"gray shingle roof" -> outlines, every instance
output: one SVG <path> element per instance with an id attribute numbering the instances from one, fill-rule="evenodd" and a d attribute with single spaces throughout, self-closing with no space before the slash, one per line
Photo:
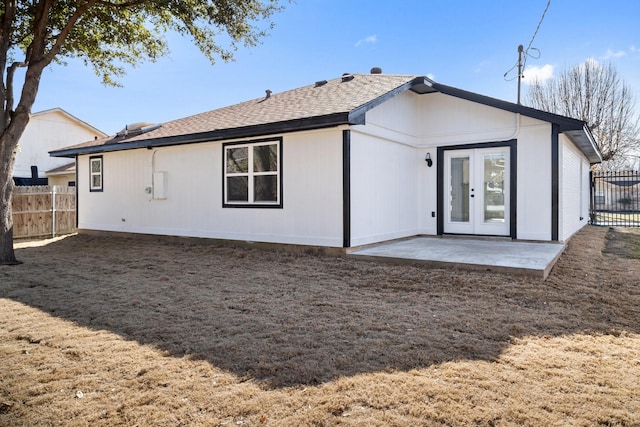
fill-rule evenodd
<path id="1" fill-rule="evenodd" d="M 331 80 L 324 84 L 316 86 L 315 84 L 279 93 L 274 93 L 268 98 L 264 97 L 166 123 L 150 137 L 162 137 L 207 132 L 214 130 L 244 127 L 303 119 L 340 113 L 348 113 L 413 80 L 417 76 L 397 76 L 387 75 L 382 78 L 378 75 L 358 74 L 352 80 L 344 81 L 340 78 Z"/>

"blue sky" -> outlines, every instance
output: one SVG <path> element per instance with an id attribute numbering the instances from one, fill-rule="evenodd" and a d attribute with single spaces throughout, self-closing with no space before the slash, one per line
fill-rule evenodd
<path id="1" fill-rule="evenodd" d="M 90 69 L 77 62 L 54 66 L 44 71 L 40 90 L 33 112 L 60 107 L 111 135 L 130 123 L 144 121 L 160 123 L 262 96 L 266 89 L 278 92 L 310 84 L 318 80 L 335 78 L 345 72 L 368 73 L 371 67 L 381 67 L 384 73 L 428 75 L 438 82 L 486 95 L 515 102 L 517 90 L 515 69 L 505 79 L 504 74 L 517 62 L 517 45 L 528 46 L 549 0 L 423 0 L 419 1 L 339 0 L 298 0 L 274 17 L 275 27 L 259 46 L 249 49 L 242 48 L 236 53 L 235 62 L 211 64 L 187 39 L 169 34 L 170 54 L 155 63 L 147 63 L 129 70 L 121 88 L 104 87 Z M 525 77 L 548 78 L 589 58 L 613 64 L 623 79 L 632 87 L 640 110 L 640 0 L 552 0 L 532 45 L 539 50 L 539 58 L 528 57 Z"/>

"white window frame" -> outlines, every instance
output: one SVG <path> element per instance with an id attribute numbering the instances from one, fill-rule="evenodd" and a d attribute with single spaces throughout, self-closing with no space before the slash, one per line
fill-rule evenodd
<path id="1" fill-rule="evenodd" d="M 248 207 L 269 208 L 282 208 L 282 138 L 267 139 L 229 143 L 223 144 L 223 207 L 228 208 Z M 260 146 L 268 146 L 271 145 L 276 145 L 276 171 L 254 172 L 254 162 L 253 158 L 254 154 L 254 148 Z M 258 176 L 275 176 L 277 185 L 275 201 L 254 201 L 254 178 Z M 247 172 L 231 173 L 227 170 L 227 152 L 232 149 L 244 148 L 247 147 L 248 159 Z M 228 195 L 228 177 L 247 177 L 248 191 L 248 201 L 241 201 L 229 200 Z"/>
<path id="2" fill-rule="evenodd" d="M 103 157 L 101 156 L 93 156 L 89 158 L 89 188 L 91 192 L 102 192 L 103 190 Z M 94 172 L 93 167 L 94 162 L 96 162 L 100 165 L 99 172 Z M 99 186 L 94 184 L 94 179 L 95 175 L 100 177 L 100 182 Z"/>

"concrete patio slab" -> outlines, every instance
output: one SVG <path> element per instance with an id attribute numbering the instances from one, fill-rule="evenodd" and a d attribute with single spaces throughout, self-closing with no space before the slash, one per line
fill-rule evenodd
<path id="1" fill-rule="evenodd" d="M 545 279 L 564 250 L 565 245 L 558 243 L 546 243 L 454 238 L 424 237 L 408 238 L 355 249 L 347 255 L 363 259 L 418 263 L 438 268 L 449 267 L 456 267 L 533 275 Z"/>

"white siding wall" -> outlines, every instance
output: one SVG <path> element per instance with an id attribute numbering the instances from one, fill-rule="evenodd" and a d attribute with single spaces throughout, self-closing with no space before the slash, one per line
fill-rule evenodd
<path id="1" fill-rule="evenodd" d="M 517 189 L 517 238 L 524 240 L 536 240 L 547 241 L 551 240 L 552 206 L 552 194 L 551 190 L 552 174 L 551 162 L 552 158 L 551 151 L 551 124 L 523 117 L 523 125 L 517 138 L 518 142 L 517 153 L 518 158 Z"/>
<path id="2" fill-rule="evenodd" d="M 78 164 L 79 228 L 99 230 L 282 243 L 341 247 L 342 243 L 342 130 L 335 130 L 285 135 L 283 141 L 283 209 L 243 208 L 222 208 L 222 143 L 206 143 L 160 148 L 153 150 L 141 149 L 103 154 L 104 192 L 88 192 L 88 156 L 80 156 Z M 166 200 L 153 200 L 144 189 L 152 185 L 152 161 L 156 172 L 167 172 Z"/>
<path id="3" fill-rule="evenodd" d="M 418 170 L 424 163 L 418 156 L 415 148 L 371 136 L 353 132 L 351 140 L 351 244 L 354 246 L 420 234 L 418 214 L 420 194 L 418 183 Z"/>
<path id="4" fill-rule="evenodd" d="M 417 96 L 421 113 L 418 122 L 418 133 L 419 137 L 418 144 L 422 146 L 439 146 L 488 142 L 509 140 L 513 138 L 517 127 L 516 115 L 506 111 L 438 93 Z"/>
<path id="5" fill-rule="evenodd" d="M 437 219 L 430 214 L 437 211 L 437 150 L 435 146 L 429 147 L 421 146 L 424 97 L 408 92 L 399 95 L 368 112 L 365 126 L 353 126 L 351 161 L 352 245 L 359 245 L 420 234 L 433 235 L 437 234 Z M 424 160 L 428 151 L 434 164 L 429 168 Z"/>
<path id="6" fill-rule="evenodd" d="M 559 238 L 564 241 L 568 240 L 573 234 L 587 224 L 589 207 L 589 165 L 587 161 L 575 146 L 565 137 L 561 135 L 560 144 L 560 186 L 561 190 L 559 208 L 560 209 Z"/>
<path id="7" fill-rule="evenodd" d="M 397 236 L 410 235 L 410 230 L 417 229 L 417 234 L 437 234 L 437 222 L 431 212 L 437 212 L 437 147 L 511 140 L 517 138 L 517 238 L 528 240 L 551 240 L 551 125 L 545 122 L 440 94 L 418 95 L 406 92 L 375 108 L 368 113 L 366 127 L 358 126 L 356 131 L 370 137 L 361 140 L 360 153 L 352 152 L 352 162 L 361 157 L 371 164 L 376 162 L 366 156 L 381 155 L 381 161 L 394 162 L 394 166 L 385 168 L 396 174 L 409 174 L 403 178 L 387 176 L 382 172 L 381 178 L 386 184 L 381 186 L 376 180 L 376 188 L 382 192 L 378 197 L 371 195 L 371 201 L 366 205 L 366 211 L 370 211 L 374 205 L 384 205 L 383 198 L 399 207 L 389 206 L 384 208 L 387 216 L 381 214 L 376 218 L 377 224 L 372 223 L 373 219 L 368 220 L 369 231 L 358 229 L 358 243 L 366 236 L 372 239 L 376 236 L 387 234 Z M 400 207 L 403 212 L 399 217 L 404 224 L 401 228 L 389 212 Z M 357 188 L 352 181 L 352 202 L 354 192 L 363 192 L 367 181 L 362 179 Z M 428 168 L 424 160 L 427 152 L 431 154 L 434 167 Z M 402 187 L 391 195 L 394 185 Z M 356 224 L 356 217 L 352 213 L 352 223 Z M 418 192 L 415 197 L 409 193 L 414 190 Z M 369 174 L 378 172 L 374 167 Z"/>

